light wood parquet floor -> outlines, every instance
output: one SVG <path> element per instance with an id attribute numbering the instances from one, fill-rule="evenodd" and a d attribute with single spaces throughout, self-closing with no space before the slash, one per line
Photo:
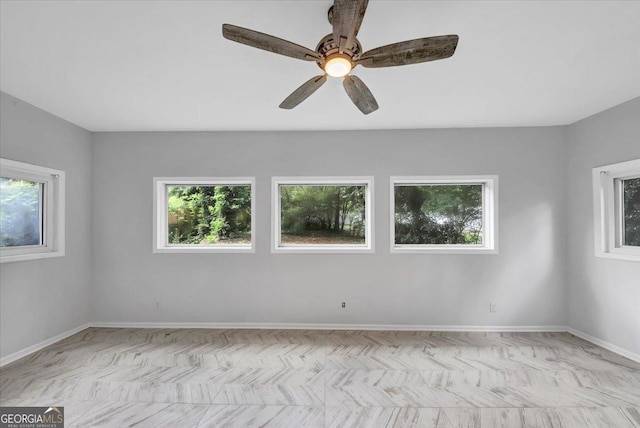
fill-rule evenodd
<path id="1" fill-rule="evenodd" d="M 223 427 L 509 427 L 640 427 L 640 365 L 566 333 L 471 333 L 273 330 L 140 329 L 90 328 L 0 369 L 0 405 L 65 406 L 66 426 Z"/>

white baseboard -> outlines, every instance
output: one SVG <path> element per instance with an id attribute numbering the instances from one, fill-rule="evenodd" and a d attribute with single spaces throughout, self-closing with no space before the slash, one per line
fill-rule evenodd
<path id="1" fill-rule="evenodd" d="M 171 328 L 210 329 L 272 329 L 295 330 L 349 330 L 372 331 L 417 331 L 456 332 L 566 332 L 568 327 L 562 326 L 484 326 L 462 325 L 418 325 L 396 324 L 339 324 L 317 323 L 271 323 L 249 322 L 225 323 L 153 322 L 92 322 L 90 327 L 113 328 L 156 328 L 160 329 Z"/>
<path id="2" fill-rule="evenodd" d="M 249 322 L 227 323 L 147 322 L 91 322 L 65 332 L 6 356 L 0 359 L 0 368 L 12 362 L 64 339 L 89 327 L 108 328 L 150 328 L 163 329 L 167 328 L 212 329 L 278 329 L 301 330 L 350 330 L 373 331 L 424 331 L 447 332 L 568 332 L 587 341 L 632 360 L 640 363 L 640 355 L 592 336 L 570 327 L 562 326 L 485 326 L 463 325 L 416 325 L 394 324 L 335 324 L 313 323 L 267 323 Z"/>
<path id="3" fill-rule="evenodd" d="M 90 322 L 83 325 L 64 332 L 16 352 L 0 358 L 0 367 L 4 366 L 19 359 L 53 344 L 77 333 L 90 327 Z"/>
<path id="4" fill-rule="evenodd" d="M 571 327 L 567 327 L 566 331 L 573 335 L 590 342 L 603 348 L 620 355 L 633 361 L 640 362 L 640 354 L 635 353 L 630 351 L 626 349 L 610 343 L 575 329 Z"/>

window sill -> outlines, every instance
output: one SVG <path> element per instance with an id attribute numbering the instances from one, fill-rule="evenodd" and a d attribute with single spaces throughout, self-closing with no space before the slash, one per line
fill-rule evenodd
<path id="1" fill-rule="evenodd" d="M 196 254 L 201 253 L 205 254 L 210 253 L 255 253 L 255 248 L 251 246 L 230 246 L 218 247 L 202 247 L 198 248 L 180 247 L 170 247 L 154 248 L 152 253 L 183 253 Z"/>
<path id="2" fill-rule="evenodd" d="M 370 247 L 358 246 L 349 247 L 343 246 L 305 246 L 301 245 L 299 246 L 283 246 L 272 248 L 272 253 L 293 254 L 291 253 L 304 254 L 370 254 L 374 253 L 374 249 Z"/>
<path id="3" fill-rule="evenodd" d="M 4 255 L 0 257 L 0 263 L 4 263 L 26 261 L 31 260 L 51 258 L 58 257 L 62 257 L 66 254 L 62 251 L 56 251 L 52 252 L 44 252 L 24 254 Z"/>
<path id="4" fill-rule="evenodd" d="M 391 253 L 404 254 L 413 254 L 411 253 L 420 254 L 473 254 L 494 255 L 498 254 L 498 250 L 493 248 L 481 247 L 457 246 L 415 246 L 407 245 L 397 246 L 391 246 Z"/>
<path id="5" fill-rule="evenodd" d="M 601 251 L 600 253 L 596 253 L 596 257 L 601 258 L 613 259 L 625 261 L 640 262 L 640 255 L 634 254 L 630 254 L 610 252 L 605 253 Z"/>

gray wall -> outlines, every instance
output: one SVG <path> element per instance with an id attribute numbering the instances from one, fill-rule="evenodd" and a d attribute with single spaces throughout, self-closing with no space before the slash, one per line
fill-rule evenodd
<path id="1" fill-rule="evenodd" d="M 91 233 L 91 138 L 90 133 L 72 124 L 14 98 L 4 93 L 0 93 L 0 156 L 6 158 L 66 171 L 66 256 L 60 257 L 2 264 L 0 268 L 0 350 L 3 357 L 54 336 L 87 323 L 90 319 L 89 308 Z"/>
<path id="2" fill-rule="evenodd" d="M 556 128 L 338 132 L 180 133 L 94 133 L 93 320 L 109 322 L 237 322 L 456 325 L 565 325 L 565 223 L 563 173 L 565 129 Z M 500 174 L 499 255 L 423 255 L 389 254 L 389 175 Z M 270 254 L 270 177 L 288 175 L 375 175 L 375 254 L 318 255 Z M 152 254 L 152 178 L 156 176 L 255 176 L 257 180 L 257 250 L 255 254 Z M 489 301 L 497 302 L 498 313 L 489 313 Z M 347 309 L 339 309 L 340 301 L 347 301 Z M 155 301 L 161 302 L 161 309 L 155 310 Z"/>
<path id="3" fill-rule="evenodd" d="M 640 263 L 594 257 L 593 200 L 591 170 L 595 167 L 640 158 L 640 97 L 631 101 L 576 123 L 568 128 L 569 155 L 567 163 L 568 167 L 568 261 L 569 325 L 581 331 L 636 353 L 640 355 Z"/>
<path id="4" fill-rule="evenodd" d="M 66 257 L 2 264 L 0 281 L 0 345 L 2 357 L 90 321 L 137 322 L 238 322 L 455 325 L 568 325 L 633 352 L 640 353 L 640 310 L 640 263 L 594 258 L 592 212 L 591 167 L 640 157 L 640 98 L 567 127 L 361 132 L 187 133 L 91 133 L 2 93 L 0 155 L 4 157 L 67 171 L 67 244 Z M 414 255 L 389 253 L 389 175 L 500 174 L 499 233 L 499 255 Z M 276 175 L 375 175 L 376 254 L 316 255 L 270 254 L 270 177 Z M 152 254 L 152 178 L 156 176 L 257 176 L 257 251 L 253 254 Z M 488 302 L 498 302 L 498 313 L 488 313 Z M 348 308 L 338 308 L 343 299 Z"/>

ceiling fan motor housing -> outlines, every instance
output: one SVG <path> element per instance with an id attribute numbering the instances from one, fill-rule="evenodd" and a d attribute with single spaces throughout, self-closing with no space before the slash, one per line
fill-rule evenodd
<path id="1" fill-rule="evenodd" d="M 320 40 L 315 50 L 322 56 L 322 60 L 316 61 L 319 67 L 323 69 L 325 63 L 329 57 L 339 56 L 347 59 L 355 65 L 354 61 L 362 52 L 362 47 L 359 41 L 356 38 L 353 44 L 349 49 L 345 49 L 343 53 L 339 53 L 339 46 L 334 40 L 333 34 L 328 34 Z"/>

